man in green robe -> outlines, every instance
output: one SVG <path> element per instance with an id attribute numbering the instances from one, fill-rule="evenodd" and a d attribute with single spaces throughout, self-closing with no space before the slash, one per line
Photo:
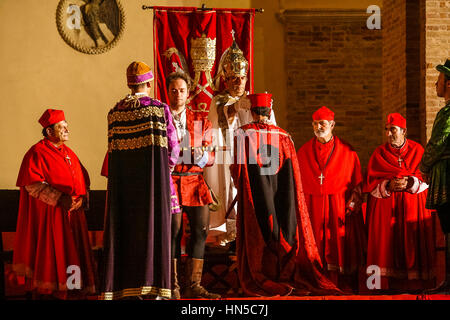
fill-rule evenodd
<path id="1" fill-rule="evenodd" d="M 430 293 L 439 293 L 450 294 L 450 59 L 443 65 L 439 65 L 435 68 L 440 72 L 436 85 L 437 96 L 445 99 L 446 105 L 438 113 L 434 122 L 430 139 L 427 144 L 420 165 L 420 170 L 424 179 L 429 185 L 426 208 L 436 210 L 438 214 L 442 230 L 445 234 L 446 252 L 446 273 L 444 282 Z"/>

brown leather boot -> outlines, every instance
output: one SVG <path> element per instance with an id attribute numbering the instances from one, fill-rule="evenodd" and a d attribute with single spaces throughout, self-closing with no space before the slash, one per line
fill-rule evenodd
<path id="1" fill-rule="evenodd" d="M 202 298 L 211 299 L 217 299 L 221 297 L 220 295 L 208 292 L 205 288 L 201 286 L 202 273 L 204 260 L 202 259 L 188 258 L 186 268 L 186 286 L 183 293 L 183 298 L 192 299 Z"/>
<path id="2" fill-rule="evenodd" d="M 171 299 L 179 299 L 181 298 L 180 293 L 180 287 L 178 283 L 177 264 L 177 259 L 172 259 L 171 270 L 171 274 L 172 290 L 172 294 Z"/>

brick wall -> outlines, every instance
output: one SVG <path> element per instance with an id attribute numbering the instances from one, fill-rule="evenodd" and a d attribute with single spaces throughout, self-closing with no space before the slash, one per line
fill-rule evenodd
<path id="1" fill-rule="evenodd" d="M 409 138 L 423 144 L 425 139 L 425 123 L 422 100 L 424 96 L 424 87 L 422 83 L 422 71 L 424 52 L 424 15 L 423 6 L 424 0 L 386 0 L 383 4 L 382 18 L 383 24 L 383 98 L 382 107 L 384 120 L 388 113 L 399 112 L 407 119 L 408 133 Z"/>
<path id="2" fill-rule="evenodd" d="M 388 113 L 397 112 L 406 117 L 406 106 L 407 102 L 406 87 L 407 87 L 406 76 L 406 0 L 387 0 L 383 2 L 382 19 L 382 28 L 383 38 L 382 43 L 383 47 L 382 52 L 382 59 L 383 63 L 382 72 L 382 116 L 383 122 Z"/>
<path id="3" fill-rule="evenodd" d="M 426 138 L 428 140 L 430 136 L 432 127 L 436 114 L 444 105 L 443 99 L 436 96 L 435 83 L 439 74 L 435 69 L 436 65 L 444 63 L 446 58 L 450 58 L 450 1 L 422 0 L 422 5 L 425 9 L 425 67 L 423 76 L 425 80 L 425 93 L 424 106 L 426 121 L 426 127 L 427 131 Z"/>
<path id="4" fill-rule="evenodd" d="M 335 134 L 350 143 L 357 151 L 364 169 L 367 165 L 370 156 L 376 147 L 382 143 L 381 128 L 382 124 L 381 111 L 382 57 L 382 34 L 380 30 L 369 30 L 366 25 L 367 14 L 363 11 L 331 11 L 327 10 L 317 11 L 298 10 L 284 13 L 285 43 L 287 78 L 287 94 L 288 124 L 287 129 L 293 137 L 297 149 L 313 137 L 311 114 L 324 104 L 335 112 L 336 127 Z"/>

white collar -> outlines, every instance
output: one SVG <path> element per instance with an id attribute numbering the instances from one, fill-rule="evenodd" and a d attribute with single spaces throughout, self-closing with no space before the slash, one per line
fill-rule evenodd
<path id="1" fill-rule="evenodd" d="M 171 110 L 171 113 L 174 119 L 176 118 L 180 119 L 175 121 L 179 121 L 183 118 L 185 118 L 186 111 L 186 107 L 184 107 L 184 109 L 180 112 L 177 114 L 173 113 L 175 112 Z"/>

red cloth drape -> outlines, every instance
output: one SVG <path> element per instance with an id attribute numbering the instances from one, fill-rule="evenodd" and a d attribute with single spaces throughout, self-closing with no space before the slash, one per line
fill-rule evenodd
<path id="1" fill-rule="evenodd" d="M 214 81 L 216 77 L 220 60 L 225 50 L 230 47 L 233 41 L 232 29 L 236 42 L 249 63 L 248 81 L 246 90 L 253 92 L 253 43 L 254 9 L 232 9 L 224 8 L 208 10 L 201 10 L 194 7 L 154 7 L 154 46 L 156 85 L 155 91 L 157 98 L 164 102 L 168 102 L 165 78 L 171 73 L 180 69 L 188 73 L 192 79 L 198 78 L 198 84 L 191 91 L 190 96 L 191 100 L 190 104 L 193 110 L 202 111 L 205 117 L 208 113 L 210 102 L 217 91 L 223 89 L 223 85 Z M 203 36 L 215 41 L 215 62 L 210 71 L 198 71 L 198 63 L 195 63 L 191 55 L 192 40 Z M 207 82 L 210 75 L 211 82 Z M 213 83 L 214 88 L 209 84 Z"/>
<path id="2" fill-rule="evenodd" d="M 423 148 L 420 144 L 408 139 L 401 149 L 394 149 L 388 142 L 380 146 L 376 149 L 371 158 L 368 165 L 368 170 L 367 181 L 363 189 L 364 192 L 370 192 L 374 190 L 376 186 L 384 180 L 389 180 L 397 177 L 414 176 L 421 180 L 422 177 L 419 171 L 419 166 L 423 152 Z M 399 166 L 398 158 L 401 158 L 401 166 Z"/>

